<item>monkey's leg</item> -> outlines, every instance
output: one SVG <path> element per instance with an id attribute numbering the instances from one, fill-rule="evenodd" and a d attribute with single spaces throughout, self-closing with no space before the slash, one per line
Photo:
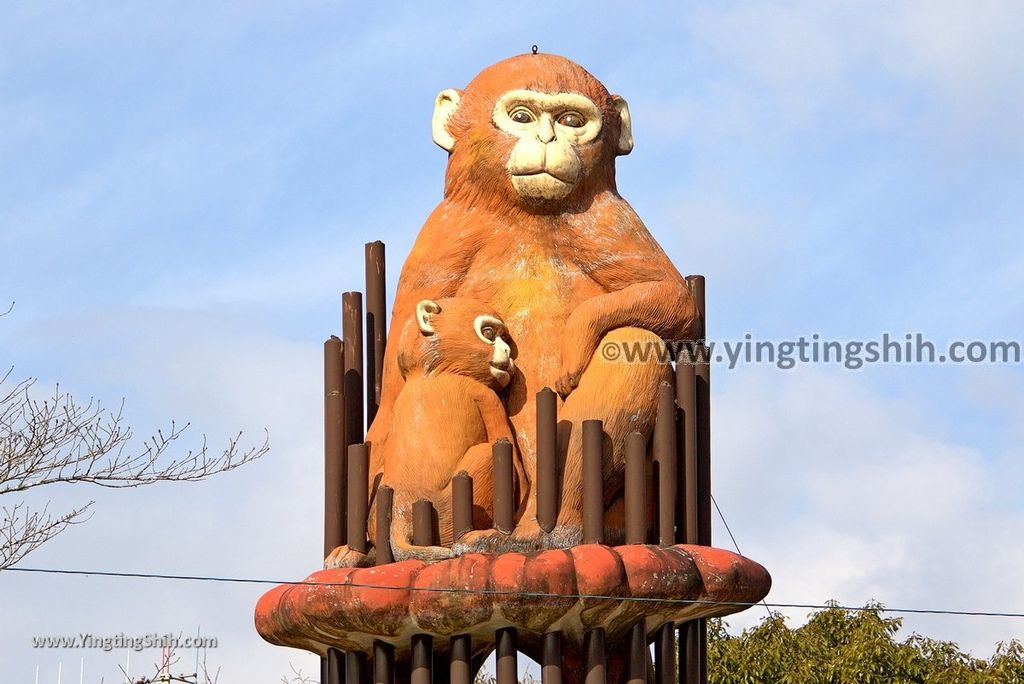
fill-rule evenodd
<path id="1" fill-rule="evenodd" d="M 604 494 L 605 507 L 613 507 L 622 494 L 625 437 L 634 430 L 647 435 L 653 426 L 657 408 L 659 383 L 671 380 L 671 369 L 666 357 L 655 352 L 662 341 L 656 334 L 637 328 L 628 327 L 614 330 L 605 335 L 575 389 L 566 399 L 559 413 L 559 446 L 566 454 L 562 474 L 560 509 L 556 526 L 547 545 L 569 546 L 582 540 L 583 489 L 582 484 L 582 422 L 591 419 L 601 419 L 606 436 L 603 452 Z M 623 353 L 615 360 L 608 360 L 613 354 L 601 353 L 609 345 L 622 352 L 625 345 L 636 345 L 636 349 L 649 349 L 650 353 L 626 361 Z"/>
<path id="2" fill-rule="evenodd" d="M 324 568 L 359 567 L 368 567 L 375 565 L 375 550 L 371 547 L 366 554 L 353 550 L 347 545 L 342 545 L 334 549 L 324 562 Z"/>

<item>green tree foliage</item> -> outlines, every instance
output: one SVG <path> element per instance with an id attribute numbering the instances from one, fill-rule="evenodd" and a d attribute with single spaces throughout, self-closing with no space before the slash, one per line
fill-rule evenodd
<path id="1" fill-rule="evenodd" d="M 885 617 L 881 604 L 873 603 L 860 611 L 845 610 L 834 605 L 813 614 L 804 626 L 791 630 L 782 615 L 775 613 L 765 618 L 760 625 L 735 636 L 729 634 L 723 621 L 710 619 L 708 638 L 708 671 L 711 684 L 934 684 L 1024 684 L 1024 646 L 1017 640 L 998 644 L 995 654 L 987 660 L 978 659 L 961 651 L 956 644 L 913 635 L 901 642 L 895 637 L 903 622 L 900 618 Z"/>

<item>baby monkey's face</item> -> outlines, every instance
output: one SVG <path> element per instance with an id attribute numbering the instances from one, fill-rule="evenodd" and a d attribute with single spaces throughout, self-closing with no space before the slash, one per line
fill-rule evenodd
<path id="1" fill-rule="evenodd" d="M 503 388 L 507 386 L 515 370 L 512 348 L 508 341 L 507 331 L 503 321 L 491 314 L 483 314 L 476 317 L 474 321 L 474 330 L 481 341 L 493 347 L 493 351 L 490 358 L 489 371 L 498 387 Z"/>

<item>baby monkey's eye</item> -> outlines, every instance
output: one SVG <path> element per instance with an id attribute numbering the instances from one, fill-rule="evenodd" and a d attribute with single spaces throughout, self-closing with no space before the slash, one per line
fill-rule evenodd
<path id="1" fill-rule="evenodd" d="M 514 122 L 522 124 L 527 124 L 535 121 L 535 117 L 531 111 L 523 107 L 514 109 L 510 114 L 510 117 Z"/>
<path id="2" fill-rule="evenodd" d="M 491 342 L 495 341 L 498 336 L 497 330 L 494 326 L 486 325 L 481 328 L 481 335 L 486 339 Z"/>
<path id="3" fill-rule="evenodd" d="M 567 127 L 578 128 L 583 127 L 585 123 L 583 116 L 576 112 L 569 111 L 564 113 L 557 119 L 557 123 Z"/>

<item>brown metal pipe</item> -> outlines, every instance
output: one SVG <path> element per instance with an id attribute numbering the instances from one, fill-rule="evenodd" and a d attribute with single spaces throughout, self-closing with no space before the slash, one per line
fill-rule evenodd
<path id="1" fill-rule="evenodd" d="M 657 630 L 655 637 L 655 684 L 676 684 L 676 655 L 675 632 L 671 623 L 667 623 Z"/>
<path id="2" fill-rule="evenodd" d="M 373 645 L 374 649 L 373 664 L 373 680 L 374 684 L 394 684 L 394 650 L 391 645 L 380 641 L 375 641 Z"/>
<path id="3" fill-rule="evenodd" d="M 377 488 L 376 499 L 376 516 L 375 561 L 378 566 L 395 562 L 390 541 L 393 504 L 393 489 L 386 485 L 382 485 Z"/>
<path id="4" fill-rule="evenodd" d="M 342 297 L 342 320 L 344 350 L 345 446 L 364 442 L 363 356 L 363 330 L 362 295 L 358 292 L 345 292 Z"/>
<path id="5" fill-rule="evenodd" d="M 452 503 L 453 539 L 457 541 L 466 533 L 473 530 L 473 480 L 464 469 L 452 478 Z"/>
<path id="6" fill-rule="evenodd" d="M 413 504 L 413 544 L 417 546 L 431 546 L 436 544 L 436 537 L 434 531 L 434 508 L 431 502 L 426 499 L 420 499 Z"/>
<path id="7" fill-rule="evenodd" d="M 700 653 L 700 642 L 698 628 L 698 621 L 691 621 L 682 624 L 678 630 L 679 657 L 678 670 L 678 680 L 680 684 L 699 684 L 701 668 Z"/>
<path id="8" fill-rule="evenodd" d="M 633 625 L 630 631 L 628 646 L 628 659 L 626 677 L 626 684 L 648 684 L 647 673 L 649 654 L 647 644 L 645 624 L 642 620 Z"/>
<path id="9" fill-rule="evenodd" d="M 363 444 L 353 444 L 348 447 L 348 468 L 347 537 L 349 548 L 360 553 L 366 553 L 368 549 L 367 538 L 368 508 L 368 477 L 369 459 L 367 446 Z"/>
<path id="10" fill-rule="evenodd" d="M 697 462 L 697 484 L 698 544 L 707 546 L 711 545 L 711 426 L 710 401 L 710 365 L 705 362 L 697 365 L 695 369 L 695 389 L 697 446 L 696 444 Z"/>
<path id="11" fill-rule="evenodd" d="M 625 454 L 625 544 L 644 544 L 646 540 L 647 525 L 646 518 L 647 507 L 646 496 L 646 439 L 642 433 L 635 431 L 626 436 Z"/>
<path id="12" fill-rule="evenodd" d="M 511 533 L 514 527 L 515 500 L 514 502 L 513 453 L 512 445 L 507 439 L 500 439 L 494 443 L 492 450 L 494 481 L 493 506 L 493 521 L 495 529 L 507 534 Z"/>
<path id="13" fill-rule="evenodd" d="M 342 391 L 343 365 L 341 340 L 334 335 L 324 342 L 324 557 L 328 556 L 335 548 L 345 543 L 346 525 L 346 461 L 344 453 L 344 401 Z"/>
<path id="14" fill-rule="evenodd" d="M 326 684 L 340 684 L 344 681 L 345 669 L 345 653 L 339 649 L 333 648 L 329 648 L 327 652 L 327 680 Z"/>
<path id="15" fill-rule="evenodd" d="M 366 655 L 360 652 L 352 651 L 346 652 L 346 684 L 364 684 L 367 680 L 367 660 Z"/>
<path id="16" fill-rule="evenodd" d="M 417 634 L 412 637 L 411 669 L 410 684 L 432 684 L 433 656 L 433 643 L 431 635 Z"/>
<path id="17" fill-rule="evenodd" d="M 545 387 L 536 396 L 537 489 L 537 521 L 542 530 L 549 533 L 553 530 L 557 520 L 559 489 L 557 437 L 557 394 L 549 388 Z"/>
<path id="18" fill-rule="evenodd" d="M 562 636 L 560 630 L 544 633 L 541 669 L 541 684 L 562 684 Z"/>
<path id="19" fill-rule="evenodd" d="M 372 424 L 380 402 L 386 337 L 386 287 L 385 244 L 379 240 L 365 244 L 366 338 L 366 425 Z"/>
<path id="20" fill-rule="evenodd" d="M 700 684 L 708 684 L 707 647 L 707 618 L 701 618 L 696 621 L 697 625 L 699 644 Z"/>
<path id="21" fill-rule="evenodd" d="M 606 684 L 607 677 L 606 672 L 605 630 L 599 627 L 586 632 L 584 636 L 584 647 L 586 660 L 584 684 Z"/>
<path id="22" fill-rule="evenodd" d="M 682 461 L 677 506 L 677 541 L 688 544 L 698 544 L 698 472 L 695 367 L 690 361 L 679 359 L 676 369 L 676 398 L 682 424 L 682 443 L 681 447 Z"/>
<path id="23" fill-rule="evenodd" d="M 698 313 L 699 317 L 697 335 L 697 339 L 705 341 L 707 332 L 706 317 L 706 283 L 704 275 L 690 275 L 686 277 L 686 281 Z"/>
<path id="24" fill-rule="evenodd" d="M 671 384 L 664 382 L 659 387 L 657 415 L 654 434 L 654 458 L 658 487 L 658 531 L 659 543 L 663 546 L 675 544 L 675 527 L 677 484 L 676 451 L 676 415 L 675 392 Z"/>
<path id="25" fill-rule="evenodd" d="M 705 343 L 700 350 L 695 369 L 695 379 L 697 478 L 697 544 L 710 546 L 712 542 L 711 527 L 711 420 L 710 397 L 710 365 L 709 350 Z M 706 282 L 702 275 L 687 276 L 687 282 L 700 317 L 699 338 L 706 340 L 707 336 Z M 706 619 L 699 619 L 696 623 L 698 646 L 699 681 L 703 684 L 707 683 L 707 656 L 706 652 L 707 632 Z"/>
<path id="26" fill-rule="evenodd" d="M 603 457 L 604 438 L 603 423 L 599 420 L 584 420 L 582 429 L 583 457 L 583 542 L 589 544 L 604 544 Z"/>
<path id="27" fill-rule="evenodd" d="M 449 676 L 451 684 L 472 684 L 473 676 L 471 635 L 456 635 L 450 639 L 450 669 Z"/>
<path id="28" fill-rule="evenodd" d="M 518 678 L 517 651 L 517 634 L 515 628 L 503 628 L 496 631 L 496 684 L 517 684 Z"/>

